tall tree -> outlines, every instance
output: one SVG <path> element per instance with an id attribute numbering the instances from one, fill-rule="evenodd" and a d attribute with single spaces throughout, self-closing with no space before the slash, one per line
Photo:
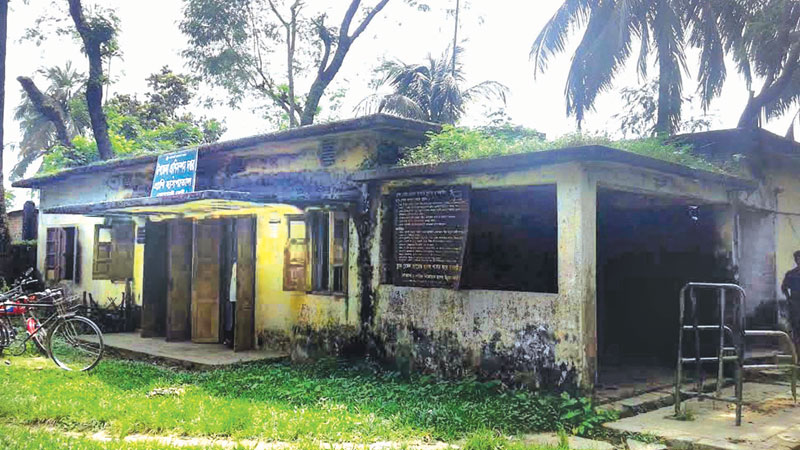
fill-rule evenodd
<path id="1" fill-rule="evenodd" d="M 337 27 L 329 26 L 327 13 L 317 13 L 309 17 L 306 3 L 299 0 L 289 0 L 288 4 L 279 0 L 185 0 L 184 18 L 180 26 L 189 39 L 189 46 L 184 55 L 202 78 L 226 89 L 231 95 L 231 103 L 236 105 L 248 92 L 256 92 L 281 112 L 289 126 L 307 125 L 313 123 L 327 89 L 338 73 L 354 43 L 384 8 L 389 0 L 377 0 L 372 7 L 363 5 L 361 0 L 351 0 Z M 270 57 L 280 48 L 283 58 Z M 302 83 L 308 86 L 306 91 L 297 86 Z M 414 0 L 407 3 L 417 4 Z"/>
<path id="2" fill-rule="evenodd" d="M 534 76 L 545 70 L 552 56 L 564 51 L 570 34 L 579 29 L 584 29 L 582 38 L 573 56 L 565 89 L 568 115 L 574 115 L 580 127 L 587 110 L 592 110 L 598 95 L 611 88 L 614 78 L 632 56 L 634 44 L 639 44 L 637 67 L 640 76 L 646 77 L 651 53 L 654 49 L 659 82 L 655 133 L 673 133 L 680 121 L 683 78 L 686 68 L 685 48 L 688 44 L 701 48 L 699 78 L 705 106 L 719 94 L 726 75 L 723 53 L 733 47 L 745 20 L 748 0 L 565 0 L 534 41 L 530 55 L 534 63 Z"/>
<path id="3" fill-rule="evenodd" d="M 447 51 L 438 59 L 429 55 L 425 64 L 408 64 L 397 61 L 386 61 L 376 70 L 383 80 L 381 84 L 388 85 L 392 92 L 384 95 L 374 94 L 364 99 L 356 109 L 363 113 L 378 112 L 386 112 L 410 118 L 454 125 L 462 116 L 468 103 L 476 100 L 501 101 L 504 105 L 508 88 L 497 81 L 487 80 L 470 87 L 463 88 L 465 80 L 463 66 Z M 458 47 L 453 54 L 459 55 L 462 50 Z"/>
<path id="4" fill-rule="evenodd" d="M 5 199 L 4 170 L 3 164 L 4 148 L 4 123 L 5 101 L 5 81 L 6 75 L 8 20 L 8 0 L 0 0 L 0 199 Z M 6 202 L 0 200 L 0 243 L 5 249 L 10 240 Z"/>
<path id="5" fill-rule="evenodd" d="M 70 148 L 72 137 L 84 134 L 90 125 L 85 99 L 85 75 L 75 69 L 69 61 L 63 66 L 52 67 L 37 71 L 39 75 L 43 75 L 47 83 L 43 92 L 30 77 L 17 77 L 25 93 L 15 111 L 14 118 L 19 122 L 22 138 L 18 147 L 18 161 L 11 172 L 12 179 L 23 176 L 30 164 L 42 156 L 57 144 Z"/>
<path id="6" fill-rule="evenodd" d="M 752 84 L 752 75 L 760 76 L 763 82 L 757 94 L 751 88 L 751 95 L 738 123 L 738 127 L 758 127 L 762 111 L 768 120 L 792 111 L 800 102 L 800 2 L 792 0 L 763 0 L 754 3 L 758 4 L 743 33 L 742 45 L 737 49 L 737 54 L 743 55 L 739 67 L 748 83 L 749 88 Z"/>
<path id="7" fill-rule="evenodd" d="M 69 12 L 76 29 L 83 43 L 83 48 L 89 60 L 89 74 L 86 86 L 86 99 L 93 132 L 100 158 L 104 160 L 113 158 L 113 153 L 109 136 L 107 119 L 103 110 L 103 87 L 105 83 L 105 77 L 103 71 L 103 59 L 115 50 L 116 44 L 115 40 L 117 29 L 114 21 L 98 15 L 87 17 L 84 12 L 81 0 L 69 0 Z"/>

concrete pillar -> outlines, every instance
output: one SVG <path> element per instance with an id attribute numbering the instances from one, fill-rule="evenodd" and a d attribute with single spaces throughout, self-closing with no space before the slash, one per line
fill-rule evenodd
<path id="1" fill-rule="evenodd" d="M 557 182 L 558 234 L 558 272 L 559 298 L 556 306 L 554 330 L 558 342 L 556 346 L 556 362 L 568 371 L 574 369 L 579 386 L 586 389 L 593 389 L 597 357 L 596 316 L 596 262 L 597 184 L 580 165 L 574 164 L 565 168 Z"/>

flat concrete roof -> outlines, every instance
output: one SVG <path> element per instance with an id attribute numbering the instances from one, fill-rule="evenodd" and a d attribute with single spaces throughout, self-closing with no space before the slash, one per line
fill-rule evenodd
<path id="1" fill-rule="evenodd" d="M 207 190 L 160 197 L 142 197 L 91 203 L 58 206 L 44 209 L 43 213 L 52 214 L 103 215 L 108 214 L 134 215 L 185 214 L 223 210 L 227 211 L 265 205 L 281 203 L 277 198 L 246 192 L 211 190 Z"/>
<path id="2" fill-rule="evenodd" d="M 584 162 L 613 162 L 627 164 L 652 170 L 721 183 L 744 190 L 757 188 L 755 181 L 735 176 L 691 168 L 686 166 L 600 145 L 584 146 L 468 160 L 425 165 L 383 168 L 358 172 L 353 177 L 353 181 L 371 181 L 416 178 L 437 177 L 460 174 L 510 172 L 534 167 L 579 161 Z"/>
<path id="3" fill-rule="evenodd" d="M 295 128 L 287 130 L 197 146 L 187 148 L 197 148 L 199 157 L 211 154 L 246 149 L 260 144 L 282 142 L 326 136 L 345 132 L 375 130 L 390 130 L 416 132 L 421 135 L 429 131 L 436 131 L 440 129 L 439 125 L 432 123 L 415 120 L 384 114 L 375 114 L 357 118 Z M 51 182 L 66 179 L 74 175 L 89 174 L 156 163 L 159 154 L 154 153 L 135 157 L 110 160 L 63 170 L 53 174 L 36 176 L 14 182 L 11 186 L 19 188 L 35 188 Z M 181 150 L 176 147 L 175 151 Z"/>

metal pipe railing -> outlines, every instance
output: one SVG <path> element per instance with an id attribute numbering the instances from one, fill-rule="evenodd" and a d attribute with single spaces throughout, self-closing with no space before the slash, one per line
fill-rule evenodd
<path id="1" fill-rule="evenodd" d="M 753 369 L 772 369 L 791 368 L 791 385 L 793 400 L 797 402 L 796 383 L 798 367 L 798 354 L 791 337 L 783 331 L 771 330 L 745 330 L 746 293 L 743 288 L 735 284 L 727 283 L 712 283 L 692 282 L 687 284 L 680 290 L 679 303 L 679 320 L 678 353 L 674 392 L 676 415 L 681 412 L 681 395 L 703 399 L 708 399 L 728 402 L 736 404 L 736 426 L 741 425 L 743 399 L 743 371 Z M 775 364 L 744 364 L 745 348 L 745 338 L 754 336 L 777 337 L 786 342 L 791 354 L 775 354 Z M 697 290 L 712 290 L 717 292 L 719 324 L 699 324 Z M 700 331 L 719 331 L 719 339 L 716 356 L 701 356 Z M 703 363 L 718 363 L 715 396 L 703 393 L 704 379 Z M 724 376 L 724 364 L 734 362 L 734 397 L 722 397 L 722 391 Z M 693 363 L 695 367 L 697 385 L 694 391 L 682 391 L 683 365 Z M 683 357 L 683 334 L 688 331 L 694 331 L 694 341 L 695 357 Z M 733 323 L 729 327 L 725 322 L 728 297 L 730 291 L 737 293 L 733 306 Z M 691 303 L 692 325 L 685 325 L 687 292 Z M 780 364 L 781 359 L 791 359 L 791 364 Z M 726 346 L 726 335 L 730 337 L 732 346 Z"/>

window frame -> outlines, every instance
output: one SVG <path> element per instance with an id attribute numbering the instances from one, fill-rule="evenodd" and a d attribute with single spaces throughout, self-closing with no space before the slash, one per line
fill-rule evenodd
<path id="1" fill-rule="evenodd" d="M 122 282 L 133 278 L 136 238 L 136 226 L 134 221 L 128 220 L 112 219 L 111 223 L 96 224 L 94 230 L 92 273 L 92 280 L 105 280 L 115 282 Z M 100 231 L 104 229 L 108 230 L 111 238 L 110 242 L 99 242 Z M 100 270 L 99 266 L 101 259 L 106 266 L 105 270 Z M 100 258 L 101 252 L 105 252 L 108 256 L 107 258 Z"/>
<path id="2" fill-rule="evenodd" d="M 44 276 L 46 281 L 56 283 L 64 281 L 68 281 L 77 284 L 81 282 L 81 257 L 79 237 L 80 231 L 79 225 L 75 224 L 61 224 L 54 226 L 46 226 L 45 231 L 46 236 L 45 243 Z M 59 261 L 50 262 L 51 256 L 60 260 L 62 254 L 66 253 L 68 239 L 67 234 L 69 229 L 72 229 L 73 243 L 71 251 L 72 255 L 72 271 L 69 278 L 66 275 L 66 266 L 62 267 Z M 58 239 L 50 241 L 51 231 L 57 230 L 64 233 L 62 238 L 60 234 Z M 51 253 L 51 241 L 56 247 Z M 49 276 L 51 269 L 53 272 L 53 276 Z M 66 265 L 66 257 L 64 261 Z"/>
<path id="3" fill-rule="evenodd" d="M 346 296 L 348 292 L 349 250 L 349 213 L 341 209 L 309 209 L 304 214 L 296 215 L 286 215 L 287 225 L 287 234 L 284 267 L 284 291 L 299 291 L 298 286 L 292 285 L 289 271 L 293 269 L 289 262 L 293 245 L 304 245 L 306 257 L 305 261 L 305 292 L 314 295 Z M 303 243 L 294 242 L 291 233 L 292 222 L 302 220 L 305 225 L 305 238 Z"/>

